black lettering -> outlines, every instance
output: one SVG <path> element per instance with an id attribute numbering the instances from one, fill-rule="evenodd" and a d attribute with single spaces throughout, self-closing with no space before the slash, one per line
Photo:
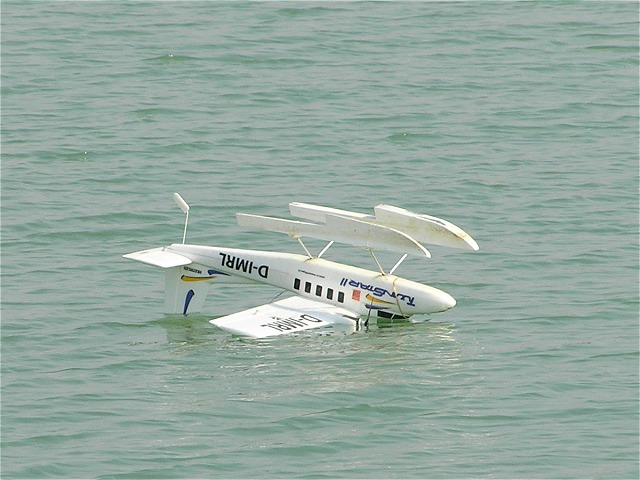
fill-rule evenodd
<path id="1" fill-rule="evenodd" d="M 307 327 L 309 322 L 314 323 L 322 323 L 323 321 L 311 315 L 306 314 L 302 314 L 299 318 L 274 318 L 275 321 L 260 325 L 266 328 L 272 328 L 278 331 L 287 331 L 294 330 L 300 328 Z"/>
<path id="2" fill-rule="evenodd" d="M 279 322 L 275 324 L 281 331 L 285 331 L 294 330 L 292 329 L 296 328 L 291 326 L 285 322 Z"/>
<path id="3" fill-rule="evenodd" d="M 239 271 L 247 272 L 247 269 L 253 266 L 253 262 L 249 263 L 249 261 L 245 259 L 237 258 L 236 257 L 235 265 L 235 269 Z"/>
<path id="4" fill-rule="evenodd" d="M 287 331 L 306 326 L 306 323 L 299 320 L 291 319 L 279 319 L 275 322 L 271 322 L 260 326 L 273 328 L 279 331 Z"/>
<path id="5" fill-rule="evenodd" d="M 303 327 L 307 325 L 304 321 L 296 319 L 291 318 L 282 320 L 284 323 L 295 328 Z"/>
<path id="6" fill-rule="evenodd" d="M 222 257 L 221 264 L 222 266 L 230 269 L 234 269 L 240 272 L 251 274 L 253 274 L 255 270 L 259 276 L 263 278 L 268 278 L 269 269 L 269 265 L 256 266 L 253 261 L 234 256 L 221 252 L 220 255 Z"/>
<path id="7" fill-rule="evenodd" d="M 197 269 L 192 268 L 187 266 L 185 266 L 182 268 L 186 271 L 188 271 L 199 274 L 202 274 L 202 271 Z"/>
<path id="8" fill-rule="evenodd" d="M 282 328 L 280 324 L 276 323 L 267 323 L 269 324 L 265 324 L 261 325 L 261 327 L 270 328 L 272 328 L 278 331 L 283 331 L 290 330 L 287 328 Z"/>

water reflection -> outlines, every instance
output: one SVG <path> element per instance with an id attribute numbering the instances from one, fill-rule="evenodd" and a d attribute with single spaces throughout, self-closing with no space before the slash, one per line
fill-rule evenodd
<path id="1" fill-rule="evenodd" d="M 166 329 L 168 344 L 175 346 L 191 346 L 207 344 L 211 343 L 217 329 L 212 329 L 208 321 L 210 317 L 206 315 L 167 315 L 162 318 L 152 323 Z"/>
<path id="2" fill-rule="evenodd" d="M 209 323 L 210 317 L 205 315 L 185 316 L 170 315 L 154 322 L 166 330 L 169 345 L 175 347 L 175 352 L 192 354 L 206 359 L 207 364 L 214 367 L 209 373 L 219 387 L 226 384 L 233 399 L 240 401 L 254 401 L 295 394 L 312 395 L 332 392 L 339 393 L 355 392 L 386 385 L 398 385 L 399 391 L 409 385 L 439 384 L 449 374 L 460 369 L 460 348 L 455 338 L 455 326 L 449 323 L 427 321 L 423 322 L 391 321 L 373 323 L 358 330 L 341 326 L 260 339 L 253 339 L 233 336 Z"/>

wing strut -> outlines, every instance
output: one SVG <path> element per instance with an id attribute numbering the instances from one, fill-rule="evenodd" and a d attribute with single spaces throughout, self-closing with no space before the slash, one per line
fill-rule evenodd
<path id="1" fill-rule="evenodd" d="M 313 257 L 313 256 L 308 249 L 304 243 L 301 237 L 293 237 L 296 238 L 304 250 L 307 255 L 311 258 L 320 258 L 334 243 L 334 241 L 330 241 L 320 252 L 317 256 L 318 257 Z"/>
<path id="2" fill-rule="evenodd" d="M 408 254 L 404 254 L 392 268 L 389 273 L 389 274 L 393 274 L 396 269 L 400 266 L 403 261 L 407 258 Z"/>
<path id="3" fill-rule="evenodd" d="M 313 256 L 309 251 L 302 240 L 302 238 L 298 236 L 299 237 L 295 237 L 298 241 L 310 259 L 314 257 Z"/>
<path id="4" fill-rule="evenodd" d="M 372 248 L 367 248 L 367 249 L 378 267 L 382 275 L 386 275 L 383 268 L 375 255 Z"/>
<path id="5" fill-rule="evenodd" d="M 330 241 L 321 251 L 318 255 L 318 259 L 319 258 L 334 244 L 334 241 Z"/>

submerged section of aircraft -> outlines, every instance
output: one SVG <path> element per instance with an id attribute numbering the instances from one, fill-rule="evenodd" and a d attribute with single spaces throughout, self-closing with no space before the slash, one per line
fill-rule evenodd
<path id="1" fill-rule="evenodd" d="M 407 318 L 417 314 L 429 314 L 446 311 L 457 303 L 449 294 L 436 288 L 399 277 L 393 274 L 408 254 L 430 258 L 430 253 L 421 242 L 476 251 L 479 246 L 466 232 L 445 220 L 386 205 L 375 206 L 373 216 L 349 211 L 301 203 L 290 203 L 291 214 L 309 221 L 300 221 L 246 214 L 237 214 L 238 223 L 249 228 L 285 233 L 300 242 L 306 255 L 265 251 L 185 244 L 189 206 L 177 192 L 173 198 L 187 216 L 182 243 L 127 254 L 123 257 L 165 269 L 165 312 L 175 314 L 198 313 L 201 309 L 211 285 L 218 283 L 262 283 L 293 293 L 292 297 L 212 320 L 213 324 L 234 334 L 255 337 L 264 337 L 342 323 L 358 326 L 364 317 L 367 323 L 372 315 L 385 318 Z M 365 248 L 369 251 L 379 270 L 373 271 L 320 258 L 335 241 Z M 374 253 L 379 249 L 402 253 L 400 260 L 386 273 Z M 303 243 L 303 237 L 327 240 L 329 244 L 315 257 Z"/>

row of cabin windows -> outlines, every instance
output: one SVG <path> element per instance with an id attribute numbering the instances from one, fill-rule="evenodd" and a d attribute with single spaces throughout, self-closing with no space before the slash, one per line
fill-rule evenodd
<path id="1" fill-rule="evenodd" d="M 315 295 L 319 297 L 323 296 L 323 285 L 316 285 L 315 290 Z M 326 288 L 326 298 L 333 301 L 334 295 L 334 290 L 331 288 Z M 312 282 L 305 282 L 304 287 L 304 291 L 310 294 L 312 291 Z M 298 278 L 294 278 L 294 290 L 300 290 L 301 286 L 301 280 Z M 337 295 L 337 299 L 339 303 L 344 303 L 344 292 L 339 291 Z"/>

